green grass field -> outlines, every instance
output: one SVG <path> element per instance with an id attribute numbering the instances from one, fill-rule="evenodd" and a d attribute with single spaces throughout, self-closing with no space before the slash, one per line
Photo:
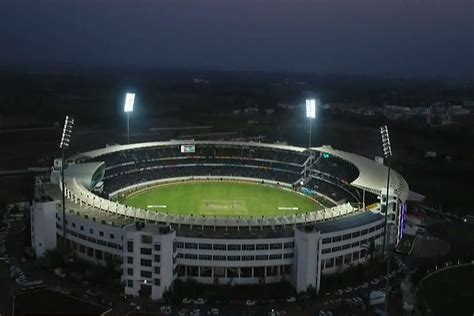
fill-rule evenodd
<path id="1" fill-rule="evenodd" d="M 161 185 L 142 191 L 134 193 L 125 198 L 123 204 L 140 208 L 168 213 L 183 215 L 201 215 L 213 217 L 236 217 L 247 218 L 272 217 L 314 211 L 322 208 L 314 199 L 300 195 L 294 192 L 272 186 L 253 183 L 214 181 L 200 181 L 198 182 L 185 182 Z"/>

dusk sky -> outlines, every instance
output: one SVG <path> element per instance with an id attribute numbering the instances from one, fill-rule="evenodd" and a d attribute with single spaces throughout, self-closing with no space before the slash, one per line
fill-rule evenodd
<path id="1" fill-rule="evenodd" d="M 125 66 L 277 71 L 300 71 L 320 73 L 365 74 L 428 77 L 437 76 L 461 78 L 472 78 L 474 71 L 474 0 L 126 0 L 30 0 L 1 0 L 0 5 L 0 66 L 28 64 L 78 64 L 90 66 Z"/>

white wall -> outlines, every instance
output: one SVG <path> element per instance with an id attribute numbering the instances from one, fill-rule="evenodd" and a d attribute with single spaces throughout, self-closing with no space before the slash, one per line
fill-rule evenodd
<path id="1" fill-rule="evenodd" d="M 58 201 L 36 202 L 34 200 L 31 209 L 31 239 L 33 248 L 37 257 L 42 257 L 47 250 L 55 249 L 57 245 L 56 234 L 56 216 Z"/>
<path id="2" fill-rule="evenodd" d="M 319 265 L 318 260 L 320 232 L 315 230 L 313 231 L 306 231 L 298 229 L 295 229 L 295 250 L 294 261 L 293 280 L 293 284 L 298 292 L 306 291 L 309 286 L 318 289 L 319 287 Z"/>

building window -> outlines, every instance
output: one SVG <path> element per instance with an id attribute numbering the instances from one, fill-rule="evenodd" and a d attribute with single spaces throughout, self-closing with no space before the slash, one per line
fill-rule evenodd
<path id="1" fill-rule="evenodd" d="M 140 253 L 143 255 L 151 255 L 152 253 L 152 252 L 151 248 L 142 248 L 144 247 L 140 248 Z"/>
<path id="2" fill-rule="evenodd" d="M 257 244 L 256 246 L 256 250 L 268 250 L 269 246 L 268 248 L 268 244 Z"/>
<path id="3" fill-rule="evenodd" d="M 154 255 L 154 261 L 156 262 L 160 262 L 160 258 L 161 260 L 160 255 Z"/>
<path id="4" fill-rule="evenodd" d="M 353 260 L 358 260 L 359 258 L 359 252 L 354 252 L 353 255 Z"/>
<path id="5" fill-rule="evenodd" d="M 228 250 L 231 251 L 240 251 L 241 249 L 241 245 L 239 244 L 230 244 L 232 245 L 228 245 Z"/>
<path id="6" fill-rule="evenodd" d="M 355 238 L 360 236 L 360 231 L 356 231 L 358 232 L 353 232 L 352 234 L 352 238 Z"/>
<path id="7" fill-rule="evenodd" d="M 351 245 L 350 244 L 346 244 L 342 246 L 342 250 L 344 250 L 350 248 Z"/>
<path id="8" fill-rule="evenodd" d="M 151 244 L 152 242 L 152 237 L 149 235 L 141 235 L 141 242 L 144 244 Z"/>
<path id="9" fill-rule="evenodd" d="M 216 255 L 214 255 L 213 258 L 213 260 L 218 261 L 226 261 L 226 256 Z"/>
<path id="10" fill-rule="evenodd" d="M 94 255 L 94 250 L 91 248 L 87 247 L 87 255 L 91 257 L 95 256 Z"/>
<path id="11" fill-rule="evenodd" d="M 273 254 L 269 256 L 270 260 L 277 260 L 282 258 L 282 255 L 280 254 Z"/>
<path id="12" fill-rule="evenodd" d="M 341 249 L 341 247 L 339 246 L 337 247 L 333 247 L 331 251 L 334 252 L 340 251 Z"/>
<path id="13" fill-rule="evenodd" d="M 285 249 L 294 248 L 294 242 L 286 242 L 285 244 L 284 242 L 284 247 Z"/>
<path id="14" fill-rule="evenodd" d="M 343 235 L 343 240 L 347 240 L 351 238 L 351 234 L 350 233 L 348 234 Z"/>
<path id="15" fill-rule="evenodd" d="M 109 235 L 110 239 L 114 239 L 115 238 L 114 234 L 110 233 L 112 234 Z"/>
<path id="16" fill-rule="evenodd" d="M 336 266 L 339 266 L 343 264 L 343 256 L 340 256 L 336 257 Z"/>
<path id="17" fill-rule="evenodd" d="M 293 258 L 294 256 L 294 254 L 292 253 L 288 253 L 284 254 L 284 256 L 285 259 Z"/>
<path id="18" fill-rule="evenodd" d="M 134 245 L 133 241 L 127 241 L 127 251 L 129 252 L 133 252 Z"/>
<path id="19" fill-rule="evenodd" d="M 326 254 L 331 252 L 331 248 L 326 248 L 322 249 L 322 254 Z"/>
<path id="20" fill-rule="evenodd" d="M 155 244 L 154 247 L 155 252 L 156 251 L 160 251 L 161 249 L 161 245 L 159 244 Z"/>
<path id="21" fill-rule="evenodd" d="M 154 269 L 154 273 L 156 274 L 160 274 L 160 267 L 159 266 L 155 266 Z"/>
<path id="22" fill-rule="evenodd" d="M 81 232 L 82 231 L 84 230 L 84 226 L 81 225 L 80 228 Z"/>
<path id="23" fill-rule="evenodd" d="M 256 258 L 256 260 L 268 260 L 268 255 L 257 255 Z"/>
<path id="24" fill-rule="evenodd" d="M 240 261 L 240 256 L 228 256 L 227 260 L 230 261 Z"/>
<path id="25" fill-rule="evenodd" d="M 331 238 L 325 238 L 322 240 L 322 244 L 326 244 L 331 242 Z"/>
<path id="26" fill-rule="evenodd" d="M 91 234 L 95 233 L 94 232 L 92 228 L 89 228 L 89 233 Z"/>
<path id="27" fill-rule="evenodd" d="M 365 229 L 361 231 L 361 235 L 365 235 L 369 232 L 367 231 L 369 230 Z"/>
<path id="28" fill-rule="evenodd" d="M 212 244 L 204 243 L 200 243 L 199 245 L 199 249 L 206 250 L 212 250 Z"/>
<path id="29" fill-rule="evenodd" d="M 359 246 L 359 242 L 353 242 L 351 245 L 351 247 L 355 247 Z"/>
<path id="30" fill-rule="evenodd" d="M 99 231 L 99 236 L 103 237 L 104 236 L 104 232 L 103 231 Z"/>
<path id="31" fill-rule="evenodd" d="M 341 241 L 341 236 L 336 236 L 332 238 L 332 240 L 333 242 L 337 242 Z"/>
<path id="32" fill-rule="evenodd" d="M 133 257 L 127 257 L 127 263 L 129 264 L 133 264 Z"/>
<path id="33" fill-rule="evenodd" d="M 255 245 L 253 244 L 246 244 L 242 245 L 242 250 L 248 251 L 252 251 L 255 250 Z"/>
<path id="34" fill-rule="evenodd" d="M 183 242 L 176 242 L 176 248 L 183 248 L 184 244 L 183 246 Z"/>
<path id="35" fill-rule="evenodd" d="M 156 286 L 160 286 L 160 279 L 156 278 L 154 280 L 154 285 Z"/>
<path id="36" fill-rule="evenodd" d="M 275 249 L 282 249 L 282 244 L 280 243 L 274 243 L 270 244 L 270 249 L 274 250 Z"/>
<path id="37" fill-rule="evenodd" d="M 185 243 L 185 248 L 188 249 L 197 249 L 197 244 L 195 243 Z"/>
<path id="38" fill-rule="evenodd" d="M 224 244 L 214 244 L 213 247 L 214 250 L 226 250 L 226 245 Z"/>
<path id="39" fill-rule="evenodd" d="M 195 260 L 197 259 L 197 255 L 195 254 L 190 254 L 186 253 L 185 255 L 185 259 L 190 259 Z"/>
<path id="40" fill-rule="evenodd" d="M 147 271 L 141 270 L 140 272 L 140 276 L 143 278 L 150 278 L 152 277 L 152 273 L 151 271 Z"/>
<path id="41" fill-rule="evenodd" d="M 76 227 L 76 223 L 72 222 L 72 227 L 75 228 Z"/>
<path id="42" fill-rule="evenodd" d="M 131 280 L 127 280 L 127 287 L 131 287 L 129 288 L 133 287 L 133 281 Z"/>
<path id="43" fill-rule="evenodd" d="M 142 259 L 140 260 L 141 266 L 151 267 L 152 263 L 152 261 L 148 259 Z"/>
<path id="44" fill-rule="evenodd" d="M 210 255 L 199 255 L 199 260 L 212 260 L 212 256 Z"/>
<path id="45" fill-rule="evenodd" d="M 255 259 L 255 257 L 253 256 L 242 256 L 242 261 L 254 261 Z"/>
<path id="46" fill-rule="evenodd" d="M 133 276 L 133 268 L 128 268 L 127 271 L 127 275 L 131 276 L 132 274 Z"/>

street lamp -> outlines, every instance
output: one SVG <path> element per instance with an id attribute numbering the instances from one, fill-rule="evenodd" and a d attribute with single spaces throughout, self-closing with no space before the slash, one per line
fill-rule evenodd
<path id="1" fill-rule="evenodd" d="M 312 120 L 315 119 L 316 115 L 316 100 L 314 99 L 306 99 L 306 116 L 309 120 L 309 135 L 308 148 L 312 147 L 311 146 L 312 123 Z"/>
<path id="2" fill-rule="evenodd" d="M 389 195 L 390 177 L 390 172 L 391 168 L 390 159 L 392 155 L 390 140 L 387 125 L 380 127 L 380 131 L 382 140 L 382 144 L 384 157 L 387 161 L 387 182 L 385 207 L 384 226 L 383 246 L 382 250 L 384 255 L 387 247 L 387 261 L 386 282 L 385 305 L 385 315 L 388 315 L 389 276 L 390 268 L 390 253 L 387 240 L 388 226 Z"/>
<path id="3" fill-rule="evenodd" d="M 60 147 L 62 156 L 61 165 L 61 179 L 62 201 L 62 215 L 63 221 L 62 219 L 63 233 L 63 251 L 66 247 L 66 226 L 65 213 L 66 215 L 65 208 L 65 183 L 64 179 L 65 153 L 65 149 L 69 147 L 70 142 L 74 123 L 74 118 L 66 115 L 65 122 L 63 128 L 62 135 L 59 147 Z"/>
<path id="4" fill-rule="evenodd" d="M 131 112 L 133 112 L 134 101 L 135 97 L 135 93 L 126 93 L 125 101 L 124 106 L 124 112 L 127 113 L 127 145 L 129 142 L 129 129 L 130 131 L 129 122 L 129 117 Z"/>

